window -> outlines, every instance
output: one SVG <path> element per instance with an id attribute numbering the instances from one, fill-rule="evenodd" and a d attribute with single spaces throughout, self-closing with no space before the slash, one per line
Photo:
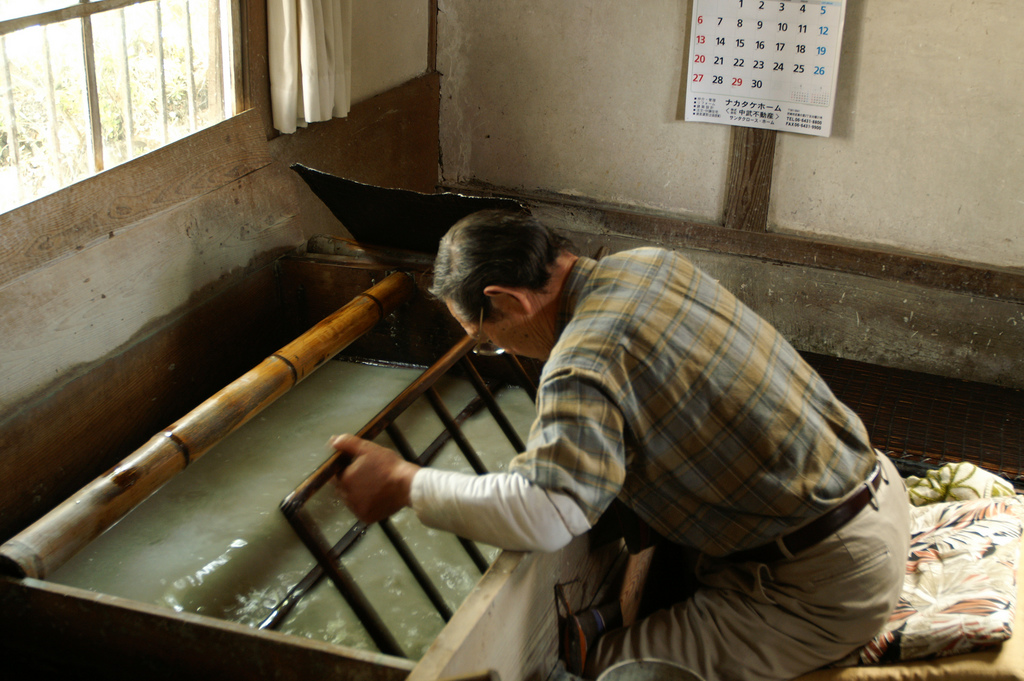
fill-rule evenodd
<path id="1" fill-rule="evenodd" d="M 234 0 L 69 0 L 0 0 L 0 213 L 212 125 L 235 113 L 236 73 L 233 39 L 236 12 Z"/>

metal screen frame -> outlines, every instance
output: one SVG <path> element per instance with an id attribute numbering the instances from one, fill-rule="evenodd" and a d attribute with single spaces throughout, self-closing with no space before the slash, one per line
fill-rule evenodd
<path id="1" fill-rule="evenodd" d="M 491 390 L 469 358 L 476 341 L 467 335 L 415 380 L 388 405 L 355 434 L 370 441 L 385 431 L 405 460 L 428 467 L 444 444 L 453 440 L 466 460 L 478 475 L 488 472 L 459 425 L 484 405 L 517 453 L 525 450 L 524 443 L 496 401 Z M 345 599 L 382 653 L 403 657 L 408 657 L 351 575 L 339 561 L 369 526 L 357 521 L 333 547 L 304 507 L 314 494 L 344 470 L 351 459 L 346 455 L 337 451 L 281 502 L 280 508 L 297 535 L 317 561 L 317 565 L 301 580 L 260 625 L 260 629 L 273 629 L 280 625 L 303 596 L 326 575 Z M 444 426 L 443 430 L 422 453 L 416 454 L 394 421 L 421 396 L 425 396 Z M 377 522 L 445 623 L 453 613 L 402 537 L 389 520 Z M 453 417 L 434 388 L 435 384 L 457 365 L 461 366 L 478 394 L 459 415 Z M 476 567 L 483 573 L 490 565 L 473 541 L 458 539 Z M 522 381 L 531 398 L 535 400 L 535 387 L 520 363 L 511 355 L 505 355 Z"/>

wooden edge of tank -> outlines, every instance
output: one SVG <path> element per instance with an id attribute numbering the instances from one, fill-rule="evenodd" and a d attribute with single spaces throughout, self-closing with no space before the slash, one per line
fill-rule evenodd
<path id="1" fill-rule="evenodd" d="M 589 538 L 582 535 L 561 550 L 553 553 L 535 553 L 503 552 L 485 574 L 409 675 L 408 681 L 435 681 L 442 678 L 478 673 L 485 669 L 496 672 L 503 681 L 546 678 L 557 662 L 559 623 L 565 612 L 556 600 L 556 592 L 562 591 L 574 611 L 614 596 L 613 578 L 624 556 L 624 547 L 614 542 L 591 552 Z"/>
<path id="2" fill-rule="evenodd" d="M 5 612 L 0 625 L 0 652 L 9 663 L 23 666 L 26 673 L 34 669 L 45 677 L 47 672 L 98 670 L 107 678 L 145 678 L 160 679 L 215 678 L 225 681 L 269 678 L 287 680 L 326 678 L 344 681 L 401 681 L 413 667 L 412 661 L 272 631 L 260 631 L 244 625 L 190 613 L 181 613 L 135 601 L 30 578 L 16 579 L 4 577 L 0 579 L 0 611 Z"/>

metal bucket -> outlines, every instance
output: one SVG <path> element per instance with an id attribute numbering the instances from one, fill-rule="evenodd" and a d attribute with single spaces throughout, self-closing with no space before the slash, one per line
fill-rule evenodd
<path id="1" fill-rule="evenodd" d="M 703 677 L 688 669 L 676 663 L 664 660 L 652 659 L 639 659 L 620 662 L 610 667 L 597 677 L 597 681 L 704 681 Z"/>

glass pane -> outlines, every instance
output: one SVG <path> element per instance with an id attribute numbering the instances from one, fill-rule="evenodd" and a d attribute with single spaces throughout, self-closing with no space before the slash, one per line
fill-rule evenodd
<path id="1" fill-rule="evenodd" d="M 0 213 L 95 173 L 93 143 L 101 145 L 103 168 L 110 168 L 218 122 L 233 114 L 229 49 L 232 43 L 228 0 L 146 0 L 123 9 L 102 11 L 92 17 L 18 30 L 0 37 Z M 100 139 L 94 141 L 88 101 L 83 21 L 91 25 Z M 0 12 L 29 14 L 69 4 L 50 0 L 0 0 Z"/>
<path id="2" fill-rule="evenodd" d="M 162 0 L 158 3 L 146 3 L 96 15 L 92 18 L 104 149 L 104 162 L 108 168 L 225 119 L 222 107 L 223 88 L 219 54 L 211 52 L 211 10 L 218 7 L 216 0 Z M 223 42 L 214 40 L 214 47 Z"/>
<path id="3" fill-rule="evenodd" d="M 77 3 L 73 0 L 0 0 L 0 21 L 22 17 L 58 9 L 72 5 Z"/>
<path id="4" fill-rule="evenodd" d="M 80 22 L 70 21 L 43 27 L 33 27 L 0 37 L 0 123 L 0 211 L 4 211 L 72 183 L 92 173 L 89 163 L 91 155 Z"/>
<path id="5" fill-rule="evenodd" d="M 160 13 L 157 3 L 146 3 L 126 8 L 124 12 L 130 83 L 133 143 L 130 156 L 134 157 L 162 146 L 167 140 L 164 127 L 165 100 L 162 79 L 163 75 L 159 27 Z"/>
<path id="6" fill-rule="evenodd" d="M 102 137 L 104 166 L 108 168 L 129 159 L 128 151 L 133 131 L 132 118 L 128 95 L 130 85 L 127 60 L 127 35 L 123 9 L 96 14 L 91 18 Z"/>
<path id="7" fill-rule="evenodd" d="M 207 127 L 226 118 L 222 104 L 224 97 L 224 77 L 222 71 L 220 50 L 222 45 L 230 45 L 230 41 L 223 38 L 224 22 L 219 21 L 219 5 L 217 0 L 161 0 L 166 76 L 166 91 L 170 139 L 175 140 L 193 131 Z M 211 26 L 221 28 L 212 31 Z"/>

